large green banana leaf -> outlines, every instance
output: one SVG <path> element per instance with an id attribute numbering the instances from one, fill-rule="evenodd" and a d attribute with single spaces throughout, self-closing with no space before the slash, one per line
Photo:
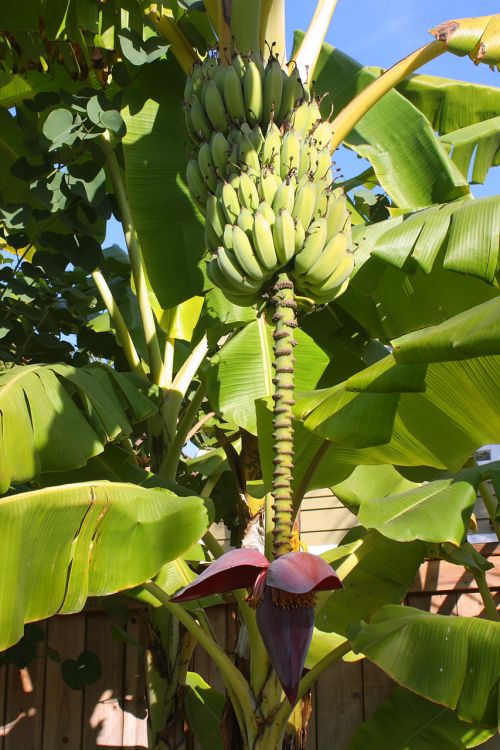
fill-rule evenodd
<path id="1" fill-rule="evenodd" d="M 209 513 L 203 499 L 195 497 L 179 497 L 164 489 L 147 489 L 128 484 L 97 481 L 52 487 L 9 496 L 0 500 L 0 551 L 2 574 L 0 590 L 0 650 L 7 648 L 22 636 L 24 623 L 39 620 L 57 613 L 69 613 L 81 610 L 88 596 L 101 596 L 138 585 L 156 574 L 163 564 L 178 557 L 200 538 L 210 523 Z"/>
<path id="2" fill-rule="evenodd" d="M 105 443 L 132 432 L 131 422 L 138 422 L 153 414 L 156 408 L 153 402 L 142 393 L 128 377 L 103 364 L 97 363 L 77 369 L 69 365 L 38 365 L 16 366 L 0 372 L 0 419 L 2 438 L 0 445 L 0 492 L 5 492 L 11 484 L 30 481 L 41 472 L 66 470 L 84 465 L 88 459 L 103 451 Z"/>
<path id="3" fill-rule="evenodd" d="M 274 372 L 272 367 L 273 355 L 272 328 L 261 318 L 248 325 L 224 346 L 212 360 L 212 365 L 207 374 L 208 395 L 213 408 L 222 414 L 227 421 L 245 428 L 249 432 L 256 433 L 255 400 L 271 395 L 274 390 L 273 382 Z M 297 328 L 295 336 L 297 340 L 295 374 L 297 387 L 302 388 L 306 382 L 314 387 L 328 364 L 328 358 L 308 335 Z"/>
<path id="4" fill-rule="evenodd" d="M 380 497 L 362 498 L 358 514 L 359 522 L 369 529 L 375 529 L 385 536 L 396 541 L 406 542 L 418 539 L 431 543 L 440 543 L 449 542 L 457 546 L 461 545 L 466 535 L 469 521 L 476 499 L 479 484 L 483 477 L 481 469 L 469 469 L 460 473 L 456 477 L 436 480 L 397 494 Z M 498 467 L 492 466 L 494 471 L 498 474 Z"/>
<path id="5" fill-rule="evenodd" d="M 356 257 L 360 265 L 371 255 L 398 268 L 411 271 L 418 267 L 427 274 L 431 272 L 435 262 L 443 249 L 443 268 L 477 277 L 491 283 L 495 278 L 498 266 L 500 231 L 500 195 L 472 201 L 458 201 L 451 204 L 437 205 L 412 214 L 392 218 L 367 227 L 354 227 L 353 240 L 360 243 Z"/>
<path id="6" fill-rule="evenodd" d="M 461 750 L 476 747 L 496 734 L 495 728 L 487 728 L 460 720 L 453 711 L 438 704 L 428 701 L 416 694 L 397 687 L 389 698 L 376 710 L 375 714 L 358 728 L 347 750 L 364 750 L 371 748 L 389 750 Z"/>
<path id="7" fill-rule="evenodd" d="M 500 296 L 453 317 L 441 324 L 413 332 L 392 341 L 394 356 L 397 362 L 406 363 L 447 361 L 474 357 L 478 351 L 487 355 L 500 354 Z"/>
<path id="8" fill-rule="evenodd" d="M 125 92 L 123 115 L 128 130 L 123 142 L 126 170 L 127 192 L 151 285 L 162 308 L 168 309 L 202 292 L 204 285 L 202 261 L 205 251 L 201 216 L 190 199 L 184 177 L 189 151 L 183 112 L 183 96 L 184 78 L 175 60 L 154 62 L 144 67 Z"/>
<path id="9" fill-rule="evenodd" d="M 426 393 L 355 392 L 349 388 L 349 381 L 332 388 L 305 394 L 296 394 L 295 415 L 305 421 L 305 427 L 319 436 L 331 440 L 340 448 L 331 453 L 340 457 L 347 447 L 357 450 L 346 452 L 351 456 L 356 455 L 360 464 L 369 464 L 375 461 L 397 465 L 425 465 L 457 471 L 479 446 L 496 441 L 500 430 L 500 415 L 497 405 L 500 400 L 500 356 L 490 356 L 453 362 L 429 363 L 425 376 Z M 367 379 L 373 373 L 371 388 L 375 388 L 380 371 L 375 365 L 362 372 Z"/>
<path id="10" fill-rule="evenodd" d="M 387 605 L 376 613 L 369 624 L 361 623 L 350 629 L 351 643 L 354 651 L 363 653 L 403 686 L 430 700 L 455 710 L 459 719 L 491 726 L 498 726 L 499 714 L 500 636 L 500 623 L 477 618 L 451 617 L 431 614 L 408 607 Z"/>
<path id="11" fill-rule="evenodd" d="M 399 604 L 404 597 L 426 554 L 426 547 L 422 542 L 400 543 L 386 538 L 374 531 L 369 531 L 366 535 L 355 542 L 340 546 L 321 555 L 337 570 L 345 588 L 337 590 L 326 598 L 325 602 L 320 601 L 316 616 L 316 626 L 319 630 L 346 636 L 350 627 L 361 620 L 369 621 L 380 608 L 388 604 Z"/>
<path id="12" fill-rule="evenodd" d="M 447 134 L 442 140 L 452 151 L 451 155 L 454 162 L 465 176 L 469 174 L 471 163 L 473 163 L 471 179 L 471 183 L 484 183 L 491 167 L 500 165 L 500 115 L 490 119 Z"/>
<path id="13" fill-rule="evenodd" d="M 371 162 L 380 184 L 398 206 L 406 208 L 417 208 L 431 205 L 437 202 L 446 202 L 467 194 L 469 190 L 467 183 L 446 152 L 425 116 L 396 91 L 391 91 L 382 98 L 358 123 L 344 143 Z M 339 50 L 324 43 L 315 70 L 315 89 L 318 94 L 330 93 L 324 100 L 325 115 L 332 102 L 336 114 L 377 76 Z M 295 43 L 300 43 L 302 35 L 297 33 Z"/>
<path id="14" fill-rule="evenodd" d="M 397 90 L 425 115 L 433 127 L 441 136 L 484 121 L 497 116 L 500 109 L 500 91 L 498 87 L 479 84 L 424 74 L 416 74 L 405 79 L 397 86 Z M 377 76 L 384 72 L 382 68 L 369 68 Z"/>

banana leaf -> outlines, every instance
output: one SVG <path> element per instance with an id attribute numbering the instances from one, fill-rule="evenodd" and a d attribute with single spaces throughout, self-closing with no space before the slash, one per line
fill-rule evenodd
<path id="1" fill-rule="evenodd" d="M 274 391 L 272 380 L 274 376 L 272 365 L 273 352 L 272 328 L 261 318 L 249 324 L 222 347 L 220 351 L 212 360 L 212 365 L 207 374 L 207 391 L 213 408 L 231 423 L 243 427 L 249 432 L 256 433 L 255 400 L 271 395 Z M 297 328 L 295 337 L 297 341 L 295 373 L 297 387 L 301 388 L 307 383 L 314 387 L 328 364 L 328 358 L 308 335 Z"/>
<path id="2" fill-rule="evenodd" d="M 177 558 L 202 536 L 211 521 L 205 501 L 197 497 L 178 497 L 164 488 L 147 489 L 128 484 L 97 481 L 52 487 L 8 496 L 0 500 L 0 551 L 2 570 L 2 584 L 0 588 L 0 650 L 7 648 L 22 636 L 24 623 L 43 619 L 56 613 L 65 614 L 80 611 L 88 597 L 105 595 L 136 586 L 155 575 L 166 562 Z"/>
<path id="3" fill-rule="evenodd" d="M 124 94 L 124 106 L 122 113 L 127 129 L 123 142 L 128 197 L 151 285 L 161 307 L 166 310 L 202 293 L 204 286 L 204 274 L 202 260 L 205 253 L 202 218 L 192 202 L 184 178 L 189 148 L 183 113 L 183 96 L 184 78 L 175 60 L 164 60 L 145 65 Z"/>
<path id="4" fill-rule="evenodd" d="M 43 472 L 67 470 L 82 466 L 92 457 L 102 452 L 106 443 L 131 433 L 132 423 L 141 421 L 156 411 L 156 405 L 134 385 L 135 381 L 103 364 L 96 363 L 80 368 L 64 365 L 39 365 L 15 366 L 0 373 L 0 420 L 2 431 L 2 440 L 0 444 L 0 492 L 5 492 L 12 483 L 28 482 Z"/>
<path id="5" fill-rule="evenodd" d="M 441 136 L 484 121 L 496 117 L 500 109 L 500 91 L 498 87 L 479 84 L 425 74 L 417 74 L 407 77 L 397 86 L 397 90 L 425 115 L 433 127 Z M 383 72 L 383 68 L 369 68 L 378 76 Z"/>
<path id="6" fill-rule="evenodd" d="M 420 696 L 396 686 L 391 696 L 376 710 L 375 714 L 358 728 L 349 745 L 348 750 L 365 750 L 369 747 L 377 748 L 382 747 L 386 750 L 459 750 L 476 747 L 496 734 L 495 728 L 488 728 L 460 720 L 452 710 L 426 700 Z"/>
<path id="7" fill-rule="evenodd" d="M 471 183 L 484 183 L 491 167 L 500 165 L 500 115 L 490 119 L 449 133 L 442 137 L 442 141 L 451 151 L 452 158 L 464 176 L 468 176 L 472 163 Z"/>
<path id="8" fill-rule="evenodd" d="M 390 91 L 359 121 L 344 143 L 370 161 L 381 185 L 397 206 L 408 208 L 418 208 L 431 205 L 437 202 L 447 202 L 469 193 L 467 182 L 446 152 L 425 116 L 396 91 Z M 315 90 L 318 95 L 328 93 L 323 102 L 323 111 L 327 116 L 332 103 L 336 114 L 377 76 L 339 50 L 324 43 L 315 70 Z M 300 43 L 303 34 L 296 32 L 295 47 Z"/>
<path id="9" fill-rule="evenodd" d="M 500 355 L 500 296 L 491 300 L 451 318 L 439 325 L 422 329 L 393 340 L 392 345 L 395 360 L 400 363 L 450 361 L 474 357 L 478 351 L 485 355 Z"/>
<path id="10" fill-rule="evenodd" d="M 493 66 L 500 66 L 500 14 L 493 14 L 479 17 L 465 18 L 447 21 L 439 25 L 430 31 L 437 39 L 444 42 L 450 52 L 459 56 L 469 55 L 476 64 L 483 63 Z"/>
<path id="11" fill-rule="evenodd" d="M 456 711 L 458 718 L 492 727 L 498 725 L 499 709 L 500 639 L 500 623 L 477 618 L 454 617 L 431 614 L 408 607 L 386 605 L 376 613 L 369 624 L 361 623 L 351 628 L 350 635 L 353 650 L 364 654 L 373 661 L 401 685 L 432 701 Z"/>

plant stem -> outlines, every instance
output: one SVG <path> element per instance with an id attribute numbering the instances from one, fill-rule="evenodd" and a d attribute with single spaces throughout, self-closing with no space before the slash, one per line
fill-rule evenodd
<path id="1" fill-rule="evenodd" d="M 152 3 L 145 11 L 148 18 L 161 36 L 170 43 L 170 50 L 186 75 L 190 74 L 193 64 L 199 60 L 198 56 L 192 45 L 179 27 L 175 22 L 172 11 L 167 8 L 163 7 L 159 9 L 157 3 Z"/>
<path id="2" fill-rule="evenodd" d="M 482 481 L 479 485 L 479 491 L 491 521 L 494 530 L 500 543 L 500 524 L 496 521 L 497 507 L 498 503 L 486 481 Z"/>
<path id="3" fill-rule="evenodd" d="M 92 277 L 97 288 L 102 298 L 110 317 L 111 322 L 116 331 L 117 339 L 122 347 L 131 370 L 142 377 L 147 377 L 142 364 L 120 310 L 104 277 L 100 270 L 97 269 L 92 272 Z"/>
<path id="4" fill-rule="evenodd" d="M 165 388 L 170 388 L 172 383 L 174 361 L 175 339 L 167 335 L 166 334 L 163 362 L 163 366 L 160 378 L 160 387 Z"/>
<path id="5" fill-rule="evenodd" d="M 443 42 L 434 41 L 417 50 L 397 63 L 369 85 L 348 104 L 337 116 L 332 123 L 333 136 L 330 146 L 332 152 L 338 147 L 358 122 L 382 97 L 402 80 L 423 65 L 447 51 Z"/>
<path id="6" fill-rule="evenodd" d="M 316 6 L 314 14 L 308 29 L 296 54 L 294 62 L 298 69 L 303 82 L 311 82 L 313 78 L 314 69 L 321 50 L 331 19 L 336 7 L 338 0 L 319 0 Z"/>
<path id="7" fill-rule="evenodd" d="M 500 622 L 500 617 L 495 602 L 487 584 L 485 571 L 475 568 L 473 569 L 469 569 L 473 575 L 483 602 L 486 618 L 495 622 Z"/>
<path id="8" fill-rule="evenodd" d="M 168 441 L 172 443 L 176 436 L 178 416 L 181 406 L 190 384 L 207 353 L 208 347 L 207 336 L 205 335 L 196 346 L 190 354 L 176 375 L 167 393 L 161 409 L 161 413 L 164 421 L 165 429 Z"/>
<path id="9" fill-rule="evenodd" d="M 261 0 L 254 0 L 250 3 L 249 0 L 232 0 L 231 7 L 231 32 L 234 42 L 235 52 L 251 53 L 249 52 L 260 53 L 259 33 L 261 10 Z"/>
<path id="10" fill-rule="evenodd" d="M 159 469 L 158 474 L 165 479 L 174 480 L 183 447 L 187 440 L 187 435 L 195 420 L 206 392 L 206 387 L 204 383 L 200 383 L 193 396 L 179 424 L 175 433 L 174 438 L 170 445 Z"/>
<path id="11" fill-rule="evenodd" d="M 277 307 L 272 319 L 275 325 L 273 334 L 274 344 L 274 358 L 275 376 L 272 381 L 275 385 L 273 419 L 273 429 L 274 469 L 272 485 L 273 505 L 273 553 L 276 557 L 290 552 L 293 523 L 293 498 L 291 490 L 293 466 L 293 419 L 294 365 L 293 348 L 296 344 L 292 334 L 296 325 L 296 307 L 293 284 L 286 273 L 280 273 L 274 288 L 274 295 L 271 302 Z"/>
<path id="12" fill-rule="evenodd" d="M 132 272 L 141 315 L 142 324 L 148 349 L 150 370 L 152 379 L 155 384 L 159 384 L 163 364 L 161 357 L 154 316 L 151 307 L 141 253 L 128 201 L 126 190 L 121 171 L 117 158 L 109 139 L 109 133 L 107 130 L 100 139 L 101 144 L 106 160 L 120 214 L 129 255 Z"/>
<path id="13" fill-rule="evenodd" d="M 243 718 L 237 713 L 242 733 L 246 732 L 249 726 L 253 731 L 257 731 L 255 699 L 246 680 L 227 655 L 215 642 L 212 637 L 201 628 L 183 607 L 170 601 L 168 596 L 155 582 L 149 581 L 144 584 L 144 588 L 148 591 L 170 611 L 198 641 L 208 654 L 219 669 L 229 693 L 235 700 L 235 710 L 239 705 Z"/>

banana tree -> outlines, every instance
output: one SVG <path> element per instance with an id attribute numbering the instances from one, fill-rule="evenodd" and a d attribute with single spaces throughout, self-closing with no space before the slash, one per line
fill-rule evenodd
<path id="1" fill-rule="evenodd" d="M 147 464 L 161 485 L 179 479 L 217 500 L 217 490 L 232 467 L 233 512 L 245 532 L 240 548 L 224 556 L 210 533 L 203 537 L 214 561 L 196 580 L 179 555 L 205 531 L 208 519 L 201 500 L 190 499 L 199 517 L 178 547 L 121 569 L 129 574 L 100 584 L 100 569 L 86 563 L 94 537 L 109 558 L 123 521 L 100 533 L 105 519 L 120 518 L 120 487 L 109 490 L 84 481 L 105 479 L 117 447 L 104 444 L 131 433 L 116 405 L 111 418 L 92 381 L 109 394 L 108 380 L 135 404 L 123 376 L 93 364 L 90 373 L 56 366 L 34 373 L 31 366 L 7 371 L 4 389 L 29 407 L 21 424 L 29 438 L 22 458 L 15 453 L 16 420 L 5 406 L 6 488 L 81 468 L 67 491 L 51 490 L 51 509 L 69 540 L 81 526 L 81 544 L 60 557 L 65 572 L 79 549 L 85 587 L 77 578 L 64 611 L 76 611 L 87 595 L 143 585 L 134 594 L 162 606 L 152 625 L 165 641 L 173 620 L 187 633 L 173 658 L 174 679 L 187 680 L 185 663 L 197 640 L 221 671 L 236 722 L 225 743 L 249 748 L 304 747 L 307 711 L 299 703 L 325 668 L 354 649 L 379 664 L 410 692 L 397 719 L 403 732 L 418 693 L 422 715 L 431 716 L 437 731 L 421 740 L 439 748 L 442 727 L 452 724 L 457 747 L 477 745 L 493 734 L 497 718 L 499 624 L 481 563 L 464 542 L 476 491 L 480 488 L 497 529 L 497 507 L 484 482 L 498 482 L 498 467 L 464 467 L 480 444 L 498 439 L 498 338 L 496 304 L 499 200 L 472 201 L 464 171 L 476 142 L 488 144 L 476 176 L 496 164 L 494 130 L 460 131 L 485 122 L 494 91 L 477 89 L 479 104 L 451 138 L 425 118 L 432 106 L 410 73 L 447 50 L 493 65 L 498 63 L 497 16 L 449 22 L 434 30 L 437 39 L 378 76 L 322 42 L 336 2 L 320 1 L 307 34 L 298 36 L 290 64 L 285 49 L 283 2 L 206 2 L 203 7 L 125 2 L 84 9 L 74 2 L 63 18 L 54 11 L 41 16 L 45 36 L 37 41 L 38 13 L 5 12 L 2 62 L 7 74 L 2 91 L 6 127 L 2 154 L 5 242 L 20 254 L 61 254 L 82 269 L 104 315 L 89 315 L 84 325 L 95 333 L 114 330 L 126 367 L 159 394 L 160 408 L 144 407 Z M 474 571 L 489 620 L 467 621 L 422 615 L 398 606 L 420 562 L 429 554 L 447 556 Z M 359 513 L 360 534 L 321 558 L 301 551 L 294 523 L 306 490 L 333 485 L 338 497 Z M 250 645 L 242 672 L 212 637 L 202 598 L 231 591 Z M 67 452 L 47 448 L 53 423 L 63 436 L 57 404 L 76 422 L 74 402 L 82 408 L 88 447 L 72 466 Z M 112 210 L 123 225 L 132 279 L 112 272 L 100 250 L 103 222 Z M 331 174 L 331 154 L 342 142 L 370 160 L 371 172 L 338 187 Z M 37 523 L 46 489 L 9 495 L 0 511 L 23 519 L 15 539 L 23 539 L 24 524 Z M 26 607 L 6 618 L 4 647 L 20 637 L 20 623 L 56 612 L 55 603 L 33 604 L 29 585 L 24 586 Z M 387 197 L 381 214 L 359 208 L 347 190 L 363 183 L 380 186 Z M 216 446 L 190 469 L 180 457 L 188 435 L 204 447 Z M 147 481 L 129 444 L 130 460 L 112 465 L 137 485 Z M 150 548 L 163 528 L 154 514 L 159 491 L 151 494 Z M 153 746 L 168 746 L 164 715 L 153 730 Z M 11 317 L 23 322 L 16 286 L 10 281 Z M 40 382 L 51 397 L 52 413 L 36 407 Z M 250 473 L 252 434 L 258 438 L 261 467 Z M 79 497 L 80 526 L 65 517 Z M 51 549 L 33 543 L 29 548 L 42 561 Z M 403 97 L 417 86 L 416 108 Z M 15 329 L 9 328 L 16 362 Z M 173 695 L 163 686 L 165 706 Z M 422 486 L 431 469 L 435 481 Z"/>

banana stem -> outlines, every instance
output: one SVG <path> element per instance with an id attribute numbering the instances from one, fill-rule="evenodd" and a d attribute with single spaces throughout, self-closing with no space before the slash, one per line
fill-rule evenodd
<path id="1" fill-rule="evenodd" d="M 155 582 L 149 581 L 144 584 L 144 588 L 148 591 L 175 616 L 196 639 L 208 654 L 221 673 L 235 709 L 242 733 L 246 734 L 249 729 L 257 734 L 256 706 L 254 697 L 246 680 L 227 655 L 217 644 L 212 637 L 201 628 L 183 607 L 170 601 L 168 596 Z"/>
<path id="2" fill-rule="evenodd" d="M 476 569 L 470 569 L 470 571 L 473 575 L 477 585 L 484 607 L 484 612 L 487 619 L 496 622 L 500 622 L 500 617 L 495 602 L 487 584 L 485 571 Z"/>
<path id="3" fill-rule="evenodd" d="M 165 479 L 174 480 L 183 447 L 187 440 L 187 436 L 195 420 L 202 402 L 206 393 L 206 384 L 200 383 L 193 396 L 187 408 L 183 417 L 180 421 L 173 440 L 170 445 L 159 469 L 158 474 Z"/>
<path id="4" fill-rule="evenodd" d="M 275 306 L 276 310 L 272 318 L 276 328 L 273 333 L 274 345 L 274 358 L 275 376 L 272 381 L 275 385 L 273 419 L 273 429 L 274 469 L 272 485 L 273 505 L 273 553 L 275 557 L 288 553 L 291 549 L 291 541 L 293 525 L 293 498 L 291 485 L 292 479 L 294 450 L 293 446 L 294 364 L 293 348 L 296 344 L 292 334 L 296 325 L 296 306 L 293 284 L 286 273 L 280 273 L 274 288 L 274 295 L 271 301 Z"/>
<path id="5" fill-rule="evenodd" d="M 259 34 L 261 13 L 261 0 L 254 0 L 250 3 L 249 0 L 232 0 L 231 7 L 231 32 L 234 42 L 235 51 L 239 52 L 248 53 L 253 52 L 258 54 L 260 51 Z"/>
<path id="6" fill-rule="evenodd" d="M 339 0 L 319 0 L 309 27 L 295 56 L 295 61 L 291 65 L 295 64 L 299 71 L 302 81 L 312 82 L 314 70 L 329 26 L 338 1 Z"/>
<path id="7" fill-rule="evenodd" d="M 417 50 L 397 63 L 369 85 L 348 104 L 337 116 L 332 123 L 333 136 L 330 146 L 332 152 L 339 146 L 363 116 L 388 92 L 407 76 L 428 62 L 437 57 L 446 51 L 446 47 L 443 42 L 434 41 Z"/>
<path id="8" fill-rule="evenodd" d="M 137 295 L 143 328 L 148 350 L 151 376 L 154 383 L 159 384 L 163 364 L 158 341 L 155 321 L 150 302 L 141 253 L 129 205 L 125 186 L 117 158 L 109 139 L 109 132 L 107 130 L 100 139 L 101 146 L 105 156 L 119 210 L 130 260 L 131 268 Z"/>
<path id="9" fill-rule="evenodd" d="M 120 310 L 106 281 L 101 271 L 97 269 L 92 272 L 92 277 L 105 305 L 110 317 L 111 323 L 115 329 L 118 341 L 122 347 L 128 363 L 132 371 L 144 378 L 147 377 L 131 337 Z"/>
<path id="10" fill-rule="evenodd" d="M 146 15 L 161 36 L 171 44 L 170 50 L 176 59 L 185 74 L 190 75 L 193 64 L 199 60 L 198 56 L 192 45 L 176 23 L 173 17 L 172 11 L 165 8 L 159 9 L 157 3 L 152 3 L 145 11 Z"/>
<path id="11" fill-rule="evenodd" d="M 479 491 L 491 521 L 491 523 L 500 543 L 500 524 L 496 521 L 497 507 L 497 502 L 486 481 L 482 481 L 479 485 Z"/>

